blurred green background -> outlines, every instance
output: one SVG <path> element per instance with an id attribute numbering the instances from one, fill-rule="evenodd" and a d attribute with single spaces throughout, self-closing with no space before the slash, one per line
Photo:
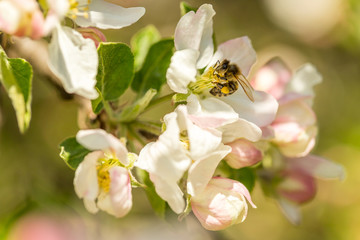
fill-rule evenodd
<path id="1" fill-rule="evenodd" d="M 45 239 L 107 239 L 239 239 L 248 240 L 265 239 L 269 240 L 282 239 L 316 239 L 347 240 L 360 239 L 360 231 L 358 227 L 360 212 L 360 117 L 360 20 L 360 0 L 214 0 L 207 3 L 212 3 L 217 14 L 214 19 L 214 29 L 218 43 L 247 34 L 251 39 L 254 47 L 258 54 L 258 62 L 252 72 L 272 57 L 279 56 L 294 70 L 307 61 L 313 63 L 323 76 L 323 83 L 317 87 L 314 108 L 318 116 L 319 132 L 318 142 L 314 153 L 325 157 L 343 165 L 348 173 L 344 182 L 330 181 L 318 181 L 318 193 L 315 199 L 302 207 L 303 223 L 299 226 L 292 226 L 283 216 L 273 200 L 265 198 L 257 185 L 253 193 L 253 200 L 259 208 L 250 209 L 247 220 L 243 223 L 217 233 L 202 230 L 196 219 L 189 218 L 181 223 L 170 224 L 158 219 L 152 211 L 143 191 L 139 189 L 134 190 L 134 206 L 129 215 L 121 219 L 116 219 L 103 213 L 92 215 L 85 211 L 81 200 L 76 197 L 72 184 L 74 173 L 60 160 L 58 144 L 64 139 L 77 133 L 77 106 L 73 100 L 63 100 L 54 88 L 41 78 L 35 76 L 33 86 L 33 116 L 30 128 L 25 135 L 21 135 L 17 128 L 15 115 L 10 102 L 2 88 L 0 93 L 0 239 L 21 240 L 31 240 L 28 233 L 26 238 L 18 232 L 35 231 L 37 224 L 43 224 L 43 236 L 52 230 L 62 237 Z M 180 16 L 179 5 L 180 1 L 172 0 L 133 0 L 130 4 L 147 7 L 146 15 L 134 25 L 117 31 L 108 29 L 105 33 L 109 40 L 129 43 L 131 37 L 136 31 L 150 23 L 156 26 L 164 37 L 172 36 Z M 187 1 L 197 7 L 206 2 L 197 0 Z"/>

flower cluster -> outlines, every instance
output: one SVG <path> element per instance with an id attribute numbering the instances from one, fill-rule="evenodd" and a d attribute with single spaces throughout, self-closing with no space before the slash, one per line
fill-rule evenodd
<path id="1" fill-rule="evenodd" d="M 34 0 L 20 1 L 22 0 L 2 0 L 0 3 L 0 32 L 19 37 L 29 37 L 36 39 L 51 35 L 51 41 L 49 45 L 49 59 L 48 63 L 51 70 L 61 81 L 65 90 L 69 93 L 75 93 L 89 99 L 94 99 L 98 97 L 98 93 L 95 88 L 98 63 L 98 58 L 96 47 L 91 39 L 95 39 L 95 45 L 100 41 L 105 40 L 102 33 L 93 27 L 104 29 L 119 29 L 131 25 L 144 15 L 145 9 L 141 7 L 126 8 L 106 2 L 105 0 L 94 0 L 90 1 L 86 0 L 53 0 L 41 1 L 41 6 Z M 75 29 L 61 25 L 64 18 L 70 19 L 82 28 Z"/>
<path id="2" fill-rule="evenodd" d="M 65 91 L 85 97 L 82 116 L 85 120 L 76 136 L 61 143 L 61 156 L 75 172 L 74 184 L 76 193 L 90 213 L 96 213 L 99 209 L 117 217 L 124 217 L 132 209 L 132 187 L 143 187 L 159 215 L 164 215 L 166 203 L 181 219 L 192 211 L 204 228 L 211 230 L 220 230 L 244 221 L 248 212 L 248 203 L 255 209 L 250 193 L 256 181 L 260 182 L 266 195 L 277 200 L 283 211 L 292 223 L 300 222 L 298 206 L 314 197 L 316 190 L 315 178 L 342 178 L 344 174 L 341 166 L 319 157 L 310 154 L 315 144 L 317 133 L 316 115 L 312 109 L 314 94 L 313 86 L 321 82 L 321 76 L 311 64 L 306 64 L 293 74 L 279 59 L 271 60 L 249 79 L 249 74 L 256 61 L 256 53 L 248 37 L 241 37 L 229 40 L 215 47 L 213 27 L 214 8 L 209 4 L 204 4 L 195 11 L 185 11 L 175 29 L 174 40 L 161 40 L 157 31 L 150 26 L 133 37 L 131 49 L 123 43 L 99 43 L 107 40 L 98 29 L 121 28 L 136 22 L 145 12 L 142 7 L 124 8 L 101 0 L 83 1 L 68 0 L 58 1 L 53 0 L 41 1 L 41 6 L 33 0 L 24 5 L 18 0 L 0 0 L 0 31 L 10 35 L 35 39 L 51 35 L 49 46 L 49 68 L 62 81 Z M 171 101 L 171 110 L 155 121 L 146 119 L 142 114 L 148 111 L 153 105 Z M 166 83 L 172 91 L 169 95 L 161 96 L 160 89 Z M 64 18 L 74 21 L 74 28 L 62 25 Z M 130 86 L 136 96 L 133 100 L 125 94 Z"/>

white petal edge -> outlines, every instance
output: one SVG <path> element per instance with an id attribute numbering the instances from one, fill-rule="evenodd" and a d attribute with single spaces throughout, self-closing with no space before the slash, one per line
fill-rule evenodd
<path id="1" fill-rule="evenodd" d="M 261 129 L 256 125 L 244 119 L 239 118 L 234 122 L 223 126 L 218 129 L 222 132 L 222 142 L 224 143 L 228 143 L 240 138 L 244 138 L 250 141 L 255 142 L 261 139 L 262 133 Z"/>
<path id="2" fill-rule="evenodd" d="M 94 201 L 97 197 L 99 192 L 99 188 L 97 174 L 96 165 L 99 158 L 103 156 L 103 153 L 100 151 L 96 151 L 90 153 L 86 155 L 84 159 L 79 165 L 75 172 L 74 183 L 74 187 L 75 191 L 79 198 L 87 199 L 85 200 L 89 201 Z"/>
<path id="3" fill-rule="evenodd" d="M 187 87 L 190 82 L 196 82 L 196 77 L 195 79 L 197 73 L 196 64 L 199 55 L 199 51 L 192 49 L 186 49 L 184 50 L 176 51 L 171 58 L 171 62 L 169 67 L 166 73 L 167 82 L 170 88 L 174 91 L 180 93 L 187 93 L 188 91 Z"/>
<path id="4" fill-rule="evenodd" d="M 213 23 L 212 19 L 215 13 L 211 4 L 204 4 L 199 7 L 196 13 L 192 11 L 184 15 L 179 21 L 176 28 L 175 33 L 174 40 L 176 49 L 179 50 L 191 49 L 198 50 L 200 53 L 199 58 L 197 64 L 198 69 L 204 68 L 210 60 L 214 50 L 212 35 L 213 31 L 212 27 Z"/>
<path id="5" fill-rule="evenodd" d="M 213 56 L 211 61 L 209 62 L 209 66 L 213 66 L 217 61 L 221 61 L 225 59 L 229 60 L 231 64 L 236 64 L 240 69 L 241 73 L 246 77 L 247 77 L 253 65 L 256 61 L 256 53 L 252 46 L 251 42 L 249 38 L 245 36 L 227 41 L 219 45 L 217 50 Z"/>
<path id="6" fill-rule="evenodd" d="M 166 181 L 177 184 L 176 183 L 183 175 L 188 168 L 192 160 L 187 156 L 187 152 L 182 144 L 179 139 L 180 130 L 177 121 L 177 114 L 173 112 L 164 116 L 164 120 L 166 125 L 166 131 L 160 135 L 158 141 L 147 144 L 140 152 L 138 160 L 135 164 L 138 167 L 147 171 L 151 174 L 159 176 Z"/>
<path id="7" fill-rule="evenodd" d="M 94 99 L 98 97 L 98 93 L 95 89 L 96 81 L 95 77 L 96 77 L 98 65 L 98 59 L 97 50 L 93 41 L 89 39 L 84 39 L 80 33 L 68 27 L 63 27 L 57 24 L 52 33 L 52 39 L 49 45 L 49 61 L 48 63 L 51 70 L 62 82 L 65 90 L 69 93 L 74 93 L 89 99 Z"/>
<path id="8" fill-rule="evenodd" d="M 345 178 L 345 171 L 343 166 L 334 162 L 328 160 L 324 158 L 313 155 L 307 155 L 309 156 L 298 158 L 291 158 L 287 159 L 288 163 L 291 167 L 300 168 L 312 176 L 315 177 L 322 179 L 335 179 L 344 180 Z"/>
<path id="9" fill-rule="evenodd" d="M 247 120 L 255 124 L 260 127 L 263 127 L 268 125 L 274 121 L 278 108 L 278 102 L 274 97 L 267 93 L 260 91 L 253 91 L 254 98 L 254 102 L 251 102 L 244 92 L 240 89 L 233 94 L 229 96 L 222 98 L 223 101 L 231 106 L 239 115 L 239 117 Z"/>
<path id="10" fill-rule="evenodd" d="M 203 191 L 211 179 L 214 173 L 216 168 L 221 160 L 229 153 L 231 152 L 231 147 L 221 144 L 217 149 L 205 156 L 201 159 L 199 159 L 192 164 L 189 170 L 188 175 L 187 186 L 187 190 L 190 195 L 195 196 Z"/>
<path id="11" fill-rule="evenodd" d="M 183 193 L 177 183 L 170 182 L 165 180 L 160 177 L 152 174 L 150 174 L 150 178 L 153 183 L 154 183 L 155 189 L 157 193 L 163 200 L 167 201 L 170 207 L 175 213 L 179 214 L 184 211 L 185 205 L 185 201 L 183 197 Z"/>
<path id="12" fill-rule="evenodd" d="M 93 0 L 89 6 L 88 18 L 80 16 L 75 19 L 75 22 L 82 27 L 90 27 L 88 26 L 97 27 L 103 29 L 119 29 L 130 25 L 138 21 L 145 13 L 145 8 L 139 7 L 126 8 L 113 4 L 109 3 L 104 0 Z"/>
<path id="13" fill-rule="evenodd" d="M 317 70 L 313 64 L 307 63 L 297 70 L 293 77 L 286 87 L 286 92 L 292 92 L 299 93 L 304 95 L 308 95 L 314 97 L 315 93 L 313 89 L 314 86 L 322 82 L 322 77 L 321 75 Z M 311 107 L 312 103 L 312 100 L 314 99 L 310 99 L 308 100 L 307 100 Z"/>
<path id="14" fill-rule="evenodd" d="M 102 129 L 92 129 L 88 130 L 79 130 L 76 136 L 76 139 L 81 145 L 90 150 L 101 150 L 107 153 L 111 154 L 115 154 L 119 161 L 126 165 L 128 164 L 128 160 L 127 156 L 128 152 L 125 146 L 116 137 Z"/>
<path id="15" fill-rule="evenodd" d="M 208 154 L 212 151 L 218 147 L 221 142 L 221 132 L 214 129 L 204 129 L 197 126 L 190 120 L 188 115 L 186 106 L 180 104 L 175 110 L 178 116 L 177 119 L 178 125 L 180 128 L 180 132 L 186 130 L 189 143 L 189 148 L 190 156 L 192 160 L 196 160 L 203 157 L 203 156 Z"/>
<path id="16" fill-rule="evenodd" d="M 282 212 L 285 216 L 291 223 L 295 225 L 299 225 L 301 222 L 301 214 L 298 206 L 293 203 L 290 202 L 285 199 L 281 198 L 278 198 L 277 201 L 278 205 Z"/>
<path id="17" fill-rule="evenodd" d="M 132 202 L 131 183 L 129 175 L 126 169 L 118 166 L 115 166 L 109 170 L 110 182 L 110 189 L 108 195 L 100 199 L 98 203 L 99 208 L 118 218 L 125 216 L 132 208 Z"/>
<path id="18" fill-rule="evenodd" d="M 231 106 L 225 103 L 219 99 L 211 97 L 205 99 L 199 100 L 196 95 L 191 94 L 187 99 L 187 107 L 190 119 L 197 125 L 203 128 L 216 128 L 235 121 L 238 119 L 238 114 L 233 110 Z"/>

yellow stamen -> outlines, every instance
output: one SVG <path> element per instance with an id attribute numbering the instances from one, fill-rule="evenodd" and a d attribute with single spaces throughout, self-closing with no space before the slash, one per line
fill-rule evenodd
<path id="1" fill-rule="evenodd" d="M 98 183 L 101 189 L 103 189 L 104 192 L 109 192 L 110 186 L 110 180 L 109 171 L 112 167 L 116 166 L 120 166 L 120 164 L 118 160 L 116 159 L 100 159 L 98 160 L 97 171 L 98 179 Z"/>

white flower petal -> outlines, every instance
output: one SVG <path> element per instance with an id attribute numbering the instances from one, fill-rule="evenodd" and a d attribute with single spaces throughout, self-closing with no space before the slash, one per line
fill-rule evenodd
<path id="1" fill-rule="evenodd" d="M 23 14 L 19 8 L 11 1 L 0 1 L 0 31 L 2 31 L 8 34 L 14 34 L 18 29 L 22 15 Z"/>
<path id="2" fill-rule="evenodd" d="M 197 63 L 197 68 L 200 69 L 205 67 L 211 58 L 214 50 L 212 35 L 213 32 L 212 27 L 213 24 L 212 19 L 215 14 L 215 12 L 210 4 L 205 4 L 201 5 L 195 14 L 193 11 L 187 13 L 181 18 L 176 27 L 174 40 L 175 42 L 175 46 L 177 50 L 192 49 L 200 51 L 200 56 Z"/>
<path id="3" fill-rule="evenodd" d="M 186 106 L 180 104 L 175 111 L 178 115 L 177 120 L 179 128 L 180 126 L 180 131 L 186 130 L 189 142 L 189 148 L 190 156 L 194 161 L 208 154 L 218 147 L 221 142 L 221 132 L 214 129 L 209 129 L 207 130 L 193 124 L 191 120 L 189 119 Z"/>
<path id="4" fill-rule="evenodd" d="M 76 138 L 77 142 L 78 142 L 86 148 L 90 150 L 101 150 L 111 154 L 115 154 L 119 161 L 126 165 L 128 164 L 127 156 L 128 152 L 125 146 L 113 135 L 108 133 L 102 129 L 92 129 L 88 130 L 81 130 L 77 133 Z"/>
<path id="5" fill-rule="evenodd" d="M 121 167 L 115 166 L 109 170 L 110 180 L 110 189 L 108 194 L 103 198 L 99 198 L 98 206 L 103 210 L 116 217 L 122 217 L 126 215 L 131 209 L 132 205 L 131 182 L 128 173 L 126 169 Z"/>
<path id="6" fill-rule="evenodd" d="M 49 66 L 51 70 L 62 82 L 66 91 L 69 93 L 75 93 L 89 99 L 94 99 L 98 97 L 98 93 L 95 89 L 97 69 L 98 67 L 98 57 L 96 48 L 94 42 L 89 39 L 84 39 L 80 33 L 68 27 L 62 27 L 58 25 L 53 32 L 51 43 L 49 45 Z"/>
<path id="7" fill-rule="evenodd" d="M 299 168 L 301 169 L 312 176 L 315 177 L 323 179 L 335 179 L 344 180 L 345 176 L 345 171 L 342 165 L 333 162 L 318 156 L 313 155 L 309 155 L 304 157 L 298 158 L 291 158 L 287 159 L 287 162 L 291 168 Z"/>
<path id="8" fill-rule="evenodd" d="M 174 111 L 164 117 L 166 128 L 165 132 L 160 135 L 159 139 L 155 142 L 149 143 L 141 150 L 136 166 L 147 171 L 151 174 L 159 176 L 170 184 L 176 184 L 177 182 L 183 175 L 188 168 L 191 162 L 190 158 L 187 155 L 186 151 L 184 147 L 181 143 L 179 139 L 180 130 L 177 121 L 177 115 Z"/>
<path id="9" fill-rule="evenodd" d="M 96 167 L 97 161 L 100 157 L 103 157 L 103 153 L 100 151 L 97 151 L 87 154 L 84 159 L 77 168 L 75 172 L 74 185 L 75 191 L 79 198 L 83 198 L 88 200 L 93 201 L 97 198 L 99 190 L 98 182 L 97 173 Z"/>
<path id="10" fill-rule="evenodd" d="M 223 126 L 218 129 L 223 133 L 222 138 L 222 142 L 224 143 L 228 143 L 240 138 L 244 138 L 249 140 L 253 142 L 257 141 L 261 138 L 262 134 L 262 132 L 260 128 L 256 125 L 244 119 L 239 118 L 234 122 Z"/>
<path id="11" fill-rule="evenodd" d="M 196 82 L 195 76 L 197 72 L 196 65 L 196 61 L 199 55 L 199 51 L 192 49 L 184 49 L 186 50 L 176 51 L 171 58 L 171 62 L 166 74 L 167 82 L 170 88 L 174 91 L 180 93 L 188 93 L 187 86 L 190 82 Z"/>
<path id="12" fill-rule="evenodd" d="M 292 92 L 299 93 L 305 95 L 314 96 L 315 94 L 313 88 L 316 85 L 322 82 L 322 77 L 317 70 L 312 64 L 308 63 L 303 66 L 296 72 L 291 80 L 288 84 L 286 88 L 287 93 L 288 92 Z M 308 102 L 311 106 L 312 104 L 312 99 L 309 99 Z"/>
<path id="13" fill-rule="evenodd" d="M 234 39 L 230 40 L 219 45 L 218 48 L 208 66 L 213 66 L 217 61 L 221 61 L 225 59 L 229 60 L 231 64 L 236 64 L 239 68 L 242 74 L 247 77 L 249 73 L 251 68 L 256 61 L 256 53 L 252 46 L 249 37 L 241 37 Z"/>
<path id="14" fill-rule="evenodd" d="M 83 203 L 84 201 L 84 205 L 87 210 L 88 212 L 89 210 L 89 212 L 94 214 L 98 212 L 99 209 L 98 208 L 95 202 L 95 200 L 91 200 L 84 198 Z"/>
<path id="15" fill-rule="evenodd" d="M 275 118 L 278 107 L 278 103 L 276 99 L 272 96 L 264 92 L 258 91 L 254 91 L 253 93 L 255 101 L 251 102 L 244 92 L 240 89 L 233 94 L 229 96 L 222 98 L 223 101 L 228 104 L 238 113 L 240 118 L 243 118 L 253 123 L 254 123 L 260 127 L 266 126 L 273 122 Z"/>
<path id="16" fill-rule="evenodd" d="M 314 146 L 317 133 L 316 120 L 316 116 L 311 108 L 305 102 L 305 100 L 300 98 L 293 100 L 280 105 L 275 121 L 271 125 L 274 132 L 274 137 L 273 142 L 278 145 L 279 148 L 284 155 L 288 157 L 299 157 L 307 155 L 311 151 Z"/>
<path id="17" fill-rule="evenodd" d="M 49 12 L 55 13 L 59 19 L 63 18 L 69 10 L 70 6 L 69 1 L 50 0 L 49 0 L 47 0 L 47 3 L 49 7 Z"/>
<path id="18" fill-rule="evenodd" d="M 238 119 L 238 114 L 227 104 L 217 98 L 211 97 L 200 100 L 195 95 L 191 94 L 187 99 L 187 107 L 190 119 L 197 125 L 203 128 L 216 128 L 235 121 Z"/>
<path id="19" fill-rule="evenodd" d="M 278 99 L 284 95 L 286 85 L 290 81 L 292 74 L 290 70 L 280 58 L 276 57 L 269 61 L 262 67 L 258 70 L 255 76 L 251 81 L 251 85 L 257 90 L 266 92 Z"/>
<path id="20" fill-rule="evenodd" d="M 157 194 L 163 199 L 168 202 L 168 203 L 170 207 L 175 213 L 179 214 L 184 211 L 185 205 L 185 201 L 183 197 L 183 193 L 179 187 L 176 182 L 170 182 L 163 178 L 152 174 L 150 174 L 150 178 L 153 183 L 154 183 Z"/>
<path id="21" fill-rule="evenodd" d="M 285 216 L 291 223 L 295 225 L 299 225 L 301 221 L 301 216 L 300 211 L 298 206 L 294 204 L 283 198 L 278 198 L 277 201 L 280 208 L 282 212 Z"/>
<path id="22" fill-rule="evenodd" d="M 212 177 L 214 173 L 216 168 L 221 160 L 231 151 L 231 147 L 221 144 L 217 149 L 205 156 L 201 159 L 199 159 L 192 164 L 189 170 L 188 175 L 187 190 L 190 195 L 195 196 L 203 191 L 209 182 Z"/>
<path id="23" fill-rule="evenodd" d="M 119 29 L 130 25 L 136 22 L 143 16 L 145 12 L 145 8 L 141 7 L 124 8 L 120 6 L 106 2 L 105 0 L 94 0 L 90 2 L 88 16 L 87 18 L 79 16 L 75 19 L 75 22 L 82 27 L 87 27 L 91 26 L 96 27 L 103 29 Z"/>

